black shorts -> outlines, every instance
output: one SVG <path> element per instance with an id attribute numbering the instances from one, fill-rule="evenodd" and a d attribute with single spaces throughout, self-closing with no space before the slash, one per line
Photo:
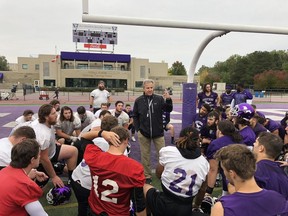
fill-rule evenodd
<path id="1" fill-rule="evenodd" d="M 50 159 L 50 160 L 52 164 L 58 161 L 59 153 L 60 153 L 61 145 L 56 145 L 55 143 L 56 147 L 56 151 L 53 157 L 53 158 Z M 49 179 L 49 177 L 48 179 L 42 182 L 40 182 L 36 180 L 37 186 L 38 184 L 41 188 L 43 187 L 48 183 Z M 39 164 L 38 169 L 37 167 L 37 171 L 43 172 L 48 176 L 48 174 L 44 168 L 42 164 Z"/>
<path id="2" fill-rule="evenodd" d="M 139 188 L 134 188 L 131 193 L 131 199 L 133 203 L 133 209 L 135 213 L 138 212 L 142 212 L 146 207 L 145 199 L 143 191 L 143 187 Z"/>
<path id="3" fill-rule="evenodd" d="M 52 162 L 57 162 L 58 161 L 59 153 L 60 155 L 60 150 L 62 145 L 59 145 L 55 144 L 56 146 L 55 154 L 54 155 L 50 160 Z"/>
<path id="4" fill-rule="evenodd" d="M 147 206 L 151 211 L 153 215 L 166 216 L 181 216 L 188 215 L 188 216 L 192 215 L 192 200 L 190 203 L 186 203 L 179 200 L 176 200 L 171 197 L 166 195 L 164 192 L 160 192 L 160 191 L 154 188 L 150 188 L 152 189 L 149 189 L 146 195 L 146 198 Z"/>

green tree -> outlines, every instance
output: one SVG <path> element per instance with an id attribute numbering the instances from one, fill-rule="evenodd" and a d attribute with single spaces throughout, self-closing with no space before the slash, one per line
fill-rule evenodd
<path id="1" fill-rule="evenodd" d="M 288 71 L 288 62 L 284 62 L 282 65 L 282 69 L 285 71 Z"/>
<path id="2" fill-rule="evenodd" d="M 187 72 L 184 65 L 183 66 L 182 62 L 177 61 L 173 63 L 171 68 L 168 69 L 168 74 L 173 75 L 187 75 Z"/>
<path id="3" fill-rule="evenodd" d="M 210 79 L 220 79 L 219 82 L 234 83 L 238 83 L 240 82 L 251 85 L 255 84 L 256 79 L 254 79 L 257 74 L 261 74 L 263 75 L 260 76 L 264 83 L 263 84 L 257 83 L 258 86 L 262 88 L 268 85 L 275 86 L 278 81 L 271 77 L 271 73 L 263 74 L 262 73 L 265 71 L 277 71 L 277 76 L 281 71 L 288 72 L 288 52 L 283 50 L 273 51 L 267 52 L 269 51 L 256 51 L 245 56 L 235 55 L 230 56 L 226 61 L 222 62 L 216 62 L 213 67 L 202 66 L 197 73 L 201 75 L 201 70 L 205 72 L 204 80 Z M 267 80 L 262 77 L 263 76 L 268 76 Z M 217 80 L 213 80 L 214 83 Z"/>
<path id="4" fill-rule="evenodd" d="M 0 56 L 0 71 L 9 71 L 8 61 L 7 61 L 5 56 Z"/>

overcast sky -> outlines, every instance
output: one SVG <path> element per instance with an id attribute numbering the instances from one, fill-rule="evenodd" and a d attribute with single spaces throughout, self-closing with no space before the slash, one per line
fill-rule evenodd
<path id="1" fill-rule="evenodd" d="M 54 54 L 63 51 L 75 51 L 75 44 L 72 40 L 72 23 L 82 23 L 82 0 L 0 0 L 0 55 L 5 56 L 9 63 L 17 63 L 17 57 L 37 56 L 39 54 Z M 162 19 L 217 24 L 250 25 L 280 27 L 288 28 L 287 10 L 288 6 L 287 0 L 213 0 L 147 0 L 143 1 L 135 0 L 89 0 L 89 15 L 121 16 Z M 186 29 L 177 29 L 118 25 L 118 43 L 115 47 L 115 53 L 124 54 L 129 54 L 133 57 L 140 58 L 148 58 L 153 62 L 166 61 L 170 66 L 177 60 L 183 63 L 188 71 L 193 56 L 200 43 L 213 31 Z M 198 62 L 197 69 L 203 65 L 212 66 L 218 61 L 224 61 L 230 56 L 234 54 L 244 55 L 256 51 L 288 50 L 288 35 L 282 35 L 247 33 L 232 32 L 224 36 L 214 39 L 205 49 Z"/>

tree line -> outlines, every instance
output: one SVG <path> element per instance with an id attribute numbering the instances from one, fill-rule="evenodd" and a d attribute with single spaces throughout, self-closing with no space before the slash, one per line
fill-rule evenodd
<path id="1" fill-rule="evenodd" d="M 288 88 L 288 52 L 283 50 L 274 51 L 267 52 L 269 51 L 256 51 L 245 56 L 235 55 L 230 56 L 226 61 L 223 62 L 217 61 L 213 67 L 208 67 L 204 65 L 200 68 L 197 74 L 200 75 L 200 82 L 203 83 L 223 82 L 233 84 L 239 83 L 243 83 L 247 86 L 253 85 L 255 90 L 275 89 L 279 89 Z"/>

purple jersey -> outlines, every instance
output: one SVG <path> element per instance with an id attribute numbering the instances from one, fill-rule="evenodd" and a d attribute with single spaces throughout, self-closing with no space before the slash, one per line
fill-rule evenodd
<path id="1" fill-rule="evenodd" d="M 233 99 L 233 97 L 234 93 L 227 94 L 226 92 L 224 93 L 222 93 L 220 97 L 221 99 L 222 106 L 225 106 L 230 105 Z"/>
<path id="2" fill-rule="evenodd" d="M 257 163 L 257 168 L 255 174 L 254 174 L 256 182 L 257 182 L 258 186 L 264 189 L 271 190 L 273 190 L 281 194 L 287 199 L 288 199 L 288 178 L 285 172 L 284 172 L 283 168 L 281 168 L 278 162 L 267 160 L 262 160 L 258 162 Z"/>
<path id="3" fill-rule="evenodd" d="M 198 108 L 200 109 L 201 107 L 204 103 L 210 105 L 211 108 L 213 108 L 217 106 L 217 102 L 218 94 L 214 92 L 210 92 L 212 93 L 208 96 L 204 93 L 206 92 L 200 92 L 199 94 L 198 92 L 198 97 L 199 101 Z"/>
<path id="4" fill-rule="evenodd" d="M 203 127 L 200 131 L 201 137 L 203 138 L 207 138 L 211 140 L 215 140 L 217 138 L 216 135 L 217 128 L 215 127 L 211 127 L 205 126 L 207 127 Z"/>
<path id="5" fill-rule="evenodd" d="M 261 112 L 257 111 L 256 110 L 256 114 L 262 118 L 265 118 L 265 114 Z"/>
<path id="6" fill-rule="evenodd" d="M 246 103 L 247 101 L 248 100 L 253 98 L 253 95 L 247 90 L 243 90 L 242 92 L 238 92 L 234 93 L 233 97 L 234 99 L 234 105 L 236 105 L 242 103 Z"/>
<path id="7" fill-rule="evenodd" d="M 254 132 L 256 136 L 257 138 L 258 136 L 261 132 L 267 132 L 267 129 L 261 124 L 257 122 L 254 128 L 253 129 Z"/>
<path id="8" fill-rule="evenodd" d="M 271 132 L 272 132 L 279 129 L 281 126 L 280 124 L 275 121 L 271 119 L 267 118 L 268 122 L 266 126 L 264 127 L 266 128 Z"/>
<path id="9" fill-rule="evenodd" d="M 251 127 L 248 126 L 246 127 L 239 131 L 239 132 L 243 139 L 243 143 L 247 145 L 248 146 L 253 146 L 256 139 L 256 136 L 254 132 Z"/>
<path id="10" fill-rule="evenodd" d="M 202 116 L 202 117 L 197 113 L 193 116 L 192 121 L 193 123 L 194 121 L 195 128 L 199 131 L 204 127 L 206 126 L 207 122 L 207 114 L 206 116 Z"/>
<path id="11" fill-rule="evenodd" d="M 275 215 L 288 216 L 288 205 L 286 200 L 283 196 L 278 193 L 274 191 L 264 189 L 259 192 L 251 193 L 244 193 L 236 192 L 230 195 L 223 196 L 219 199 L 224 209 L 224 216 L 277 216 Z"/>
<path id="12" fill-rule="evenodd" d="M 211 159 L 213 159 L 214 154 L 220 149 L 223 147 L 227 146 L 231 144 L 235 144 L 237 142 L 234 142 L 230 136 L 227 136 L 225 135 L 212 141 L 208 147 L 207 152 L 207 154 L 206 155 L 208 160 Z"/>
<path id="13" fill-rule="evenodd" d="M 277 122 L 271 119 L 267 118 L 269 120 L 267 125 L 264 127 L 271 132 L 276 131 L 274 130 L 278 130 L 279 135 L 284 141 L 284 139 L 286 132 L 284 128 Z"/>

